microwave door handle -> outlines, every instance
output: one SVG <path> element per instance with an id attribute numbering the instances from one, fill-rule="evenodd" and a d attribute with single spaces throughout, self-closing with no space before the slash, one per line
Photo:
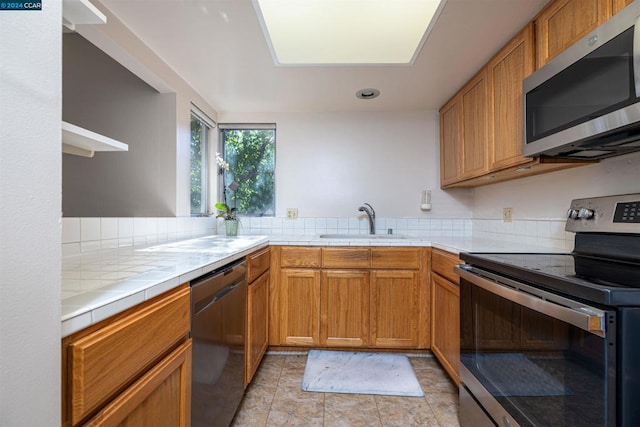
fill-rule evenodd
<path id="1" fill-rule="evenodd" d="M 577 327 L 601 337 L 605 337 L 605 312 L 539 289 L 522 284 L 467 265 L 455 266 L 455 271 L 460 277 L 485 290 L 515 303 Z M 483 277 L 473 272 L 477 272 L 490 278 Z M 506 284 L 499 283 L 495 280 L 500 280 Z M 551 302 L 554 298 L 557 302 Z M 520 288 L 527 292 L 516 289 Z"/>
<path id="2" fill-rule="evenodd" d="M 640 97 L 640 15 L 636 19 L 634 26 L 633 53 L 633 71 L 634 75 L 635 95 L 636 97 Z"/>

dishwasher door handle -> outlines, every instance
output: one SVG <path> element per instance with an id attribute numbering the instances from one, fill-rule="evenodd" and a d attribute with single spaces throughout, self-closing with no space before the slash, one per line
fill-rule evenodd
<path id="1" fill-rule="evenodd" d="M 227 294 L 242 284 L 245 281 L 243 280 L 230 285 L 229 285 L 222 289 L 212 296 L 206 299 L 207 300 L 200 301 L 196 304 L 194 314 L 192 315 L 196 316 L 202 312 L 206 310 L 221 299 Z"/>

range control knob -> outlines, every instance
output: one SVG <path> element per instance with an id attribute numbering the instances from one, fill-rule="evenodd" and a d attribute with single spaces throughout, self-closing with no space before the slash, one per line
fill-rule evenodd
<path id="1" fill-rule="evenodd" d="M 567 213 L 567 217 L 571 219 L 577 219 L 579 214 L 579 211 L 576 209 L 570 208 Z"/>
<path id="2" fill-rule="evenodd" d="M 591 219 L 593 218 L 595 214 L 594 210 L 586 208 L 581 208 L 578 214 L 578 218 L 583 219 Z"/>

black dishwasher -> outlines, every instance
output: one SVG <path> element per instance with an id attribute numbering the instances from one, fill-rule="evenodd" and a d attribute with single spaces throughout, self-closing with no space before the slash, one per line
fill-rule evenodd
<path id="1" fill-rule="evenodd" d="M 192 281 L 191 286 L 191 334 L 193 342 L 191 426 L 195 427 L 202 426 L 229 426 L 244 395 L 244 347 L 247 285 L 246 278 L 246 263 L 243 259 Z"/>

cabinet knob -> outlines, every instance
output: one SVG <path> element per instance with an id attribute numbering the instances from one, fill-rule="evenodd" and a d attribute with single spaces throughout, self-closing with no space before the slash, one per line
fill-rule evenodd
<path id="1" fill-rule="evenodd" d="M 571 219 L 577 219 L 578 217 L 579 211 L 576 209 L 570 208 L 567 213 L 567 217 Z"/>
<path id="2" fill-rule="evenodd" d="M 595 211 L 591 209 L 585 208 L 581 208 L 578 214 L 578 218 L 583 219 L 591 219 L 594 217 Z"/>

